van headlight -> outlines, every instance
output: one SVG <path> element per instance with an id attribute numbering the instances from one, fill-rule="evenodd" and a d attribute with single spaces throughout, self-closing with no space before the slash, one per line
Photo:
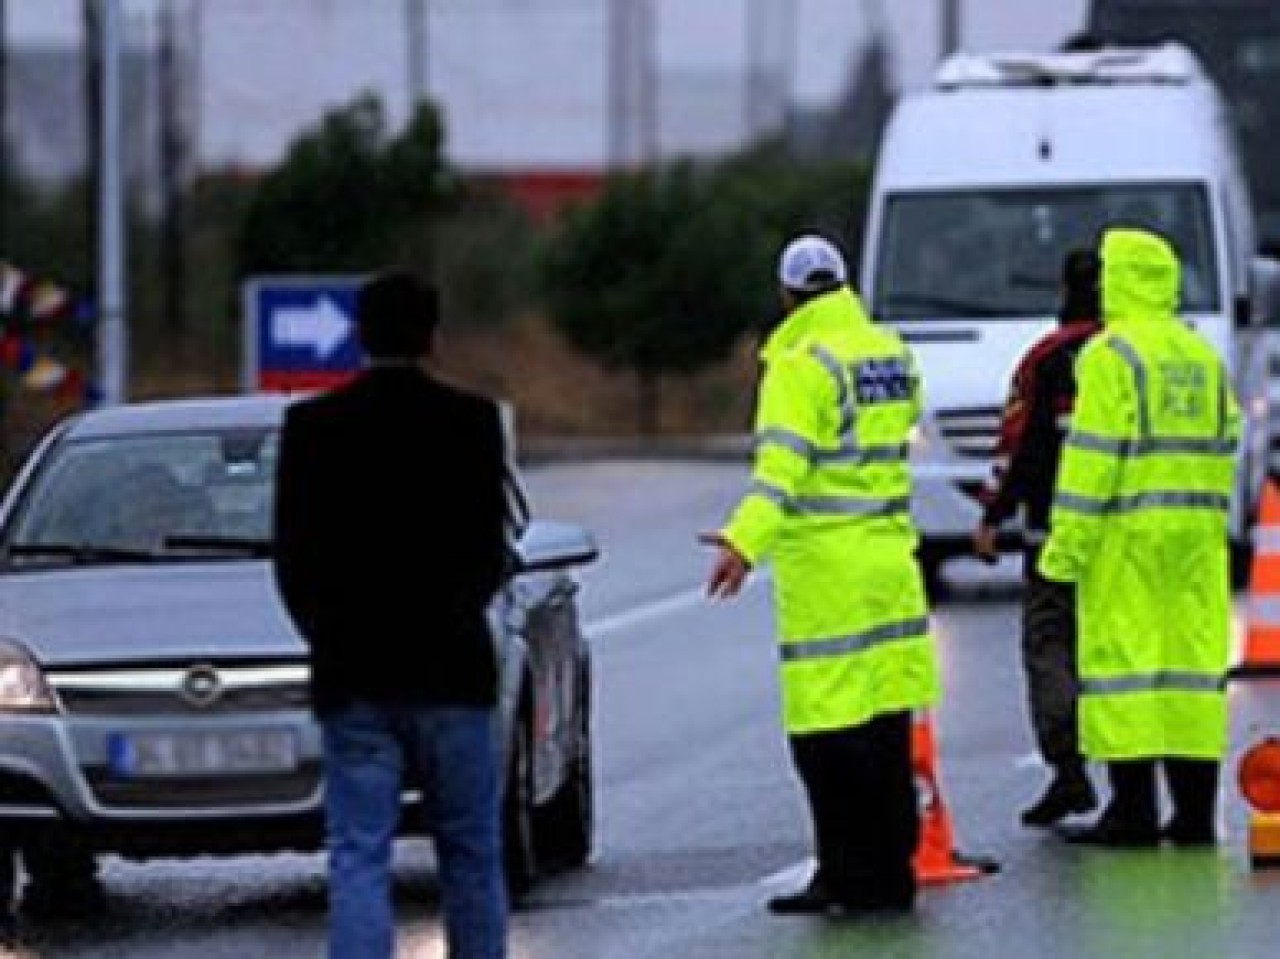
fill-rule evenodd
<path id="1" fill-rule="evenodd" d="M 56 706 L 54 696 L 39 666 L 23 645 L 10 640 L 0 639 L 0 712 L 48 713 L 55 711 Z"/>

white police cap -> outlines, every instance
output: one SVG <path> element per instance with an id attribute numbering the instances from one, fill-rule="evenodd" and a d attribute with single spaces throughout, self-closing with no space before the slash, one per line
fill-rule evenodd
<path id="1" fill-rule="evenodd" d="M 803 235 L 789 242 L 779 258 L 778 277 L 783 286 L 793 291 L 810 293 L 819 291 L 845 282 L 847 277 L 845 262 L 840 252 L 832 242 L 818 235 Z"/>

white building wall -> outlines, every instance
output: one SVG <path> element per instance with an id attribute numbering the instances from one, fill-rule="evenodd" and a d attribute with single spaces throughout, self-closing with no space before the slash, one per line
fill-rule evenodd
<path id="1" fill-rule="evenodd" d="M 151 36 L 158 3 L 172 3 L 187 14 L 186 37 L 198 95 L 188 123 L 193 158 L 198 167 L 260 167 L 278 161 L 290 140 L 328 110 L 349 102 L 364 89 L 380 94 L 393 130 L 407 115 L 409 76 L 406 0 L 120 0 L 136 32 Z M 431 95 L 444 105 L 451 157 L 465 169 L 596 168 L 610 159 L 608 0 L 420 0 L 428 15 L 425 50 Z M 719 152 L 739 145 L 747 135 L 748 11 L 761 0 L 651 0 L 657 25 L 652 141 L 660 155 Z M 807 107 L 834 101 L 864 40 L 869 17 L 878 6 L 891 41 L 899 87 L 908 90 L 926 83 L 937 55 L 939 0 L 772 0 L 769 54 L 784 73 L 789 94 Z M 964 46 L 977 50 L 1005 47 L 1047 48 L 1081 24 L 1087 0 L 962 0 Z M 81 40 L 80 0 L 7 0 L 10 42 L 52 44 L 74 50 Z"/>

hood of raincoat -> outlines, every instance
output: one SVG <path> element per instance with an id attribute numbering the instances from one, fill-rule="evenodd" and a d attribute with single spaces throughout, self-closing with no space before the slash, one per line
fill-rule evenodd
<path id="1" fill-rule="evenodd" d="M 1172 247 L 1165 239 L 1150 231 L 1116 228 L 1104 233 L 1101 249 L 1101 293 L 1104 324 L 1109 324 L 1131 320 L 1149 320 L 1170 319 L 1174 316 L 1180 288 L 1180 265 Z"/>

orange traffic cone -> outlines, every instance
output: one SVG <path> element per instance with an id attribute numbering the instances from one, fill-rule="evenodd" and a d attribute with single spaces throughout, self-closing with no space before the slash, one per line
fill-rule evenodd
<path id="1" fill-rule="evenodd" d="M 1254 532 L 1254 552 L 1250 575 L 1247 611 L 1247 632 L 1241 660 L 1230 672 L 1233 677 L 1280 675 L 1280 489 L 1274 480 L 1268 479 L 1264 486 Z"/>
<path id="2" fill-rule="evenodd" d="M 936 747 L 931 721 L 926 713 L 917 713 L 912 728 L 912 759 L 921 805 L 921 832 L 914 860 L 914 867 L 917 879 L 922 885 L 972 879 L 996 871 L 999 867 L 993 860 L 964 856 L 954 849 L 954 833 L 948 809 L 943 799 L 937 772 Z"/>

